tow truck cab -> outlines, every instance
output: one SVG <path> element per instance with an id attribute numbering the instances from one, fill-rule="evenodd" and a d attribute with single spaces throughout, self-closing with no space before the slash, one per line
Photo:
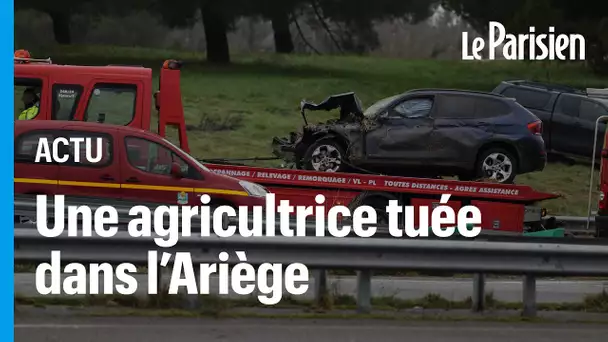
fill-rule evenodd
<path id="1" fill-rule="evenodd" d="M 177 128 L 180 149 L 190 153 L 186 134 L 180 84 L 180 71 L 182 63 L 175 60 L 168 60 L 163 63 L 159 73 L 159 83 L 157 92 L 153 90 L 153 71 L 149 68 L 134 66 L 121 66 L 117 65 L 97 66 L 64 65 L 54 64 L 50 58 L 42 59 L 32 58 L 27 50 L 17 50 L 14 55 L 15 120 L 23 109 L 20 99 L 24 90 L 30 88 L 37 92 L 39 112 L 32 120 L 52 120 L 98 122 L 127 126 L 152 131 L 152 110 L 158 111 L 158 122 L 157 131 L 160 136 L 165 137 L 168 127 Z"/>

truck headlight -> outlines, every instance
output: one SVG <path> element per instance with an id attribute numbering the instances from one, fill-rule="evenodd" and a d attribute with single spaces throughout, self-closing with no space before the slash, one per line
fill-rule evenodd
<path id="1" fill-rule="evenodd" d="M 239 181 L 239 183 L 244 190 L 251 196 L 256 197 L 265 197 L 268 192 L 265 188 L 257 184 L 246 181 Z"/>

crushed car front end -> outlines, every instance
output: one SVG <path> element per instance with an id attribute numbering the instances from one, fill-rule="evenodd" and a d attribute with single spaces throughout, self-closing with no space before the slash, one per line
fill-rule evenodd
<path id="1" fill-rule="evenodd" d="M 302 159 L 311 144 L 321 138 L 332 136 L 338 136 L 344 139 L 348 140 L 348 131 L 359 131 L 359 126 L 362 115 L 361 103 L 355 93 L 351 92 L 329 96 L 323 101 L 317 104 L 305 101 L 302 101 L 300 105 L 301 114 L 304 121 L 304 125 L 301 132 L 290 132 L 288 136 L 284 137 L 274 137 L 272 141 L 271 146 L 274 155 L 288 163 L 294 163 L 296 167 L 301 168 Z M 329 111 L 337 109 L 341 112 L 338 118 L 315 124 L 309 124 L 305 112 L 308 111 Z"/>
<path id="2" fill-rule="evenodd" d="M 284 160 L 289 163 L 297 163 L 297 145 L 301 142 L 302 138 L 302 133 L 296 132 L 290 132 L 289 136 L 285 137 L 274 137 L 271 144 L 272 151 L 275 156 Z"/>

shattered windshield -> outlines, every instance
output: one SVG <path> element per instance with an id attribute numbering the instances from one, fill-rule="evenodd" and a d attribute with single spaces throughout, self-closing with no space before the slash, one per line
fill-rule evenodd
<path id="1" fill-rule="evenodd" d="M 366 109 L 364 113 L 363 112 L 364 116 L 369 117 L 377 115 L 381 111 L 389 104 L 397 99 L 403 95 L 401 94 L 397 95 L 395 95 L 381 100 L 375 103 Z"/>

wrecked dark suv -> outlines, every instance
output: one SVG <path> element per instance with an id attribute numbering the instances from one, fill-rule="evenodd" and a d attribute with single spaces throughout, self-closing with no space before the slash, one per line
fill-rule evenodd
<path id="1" fill-rule="evenodd" d="M 370 172 L 390 175 L 428 177 L 457 176 L 462 180 L 482 179 L 502 183 L 512 183 L 516 175 L 543 170 L 546 163 L 546 153 L 542 136 L 542 123 L 536 116 L 512 99 L 497 94 L 458 90 L 425 89 L 411 91 L 383 99 L 364 110 L 356 94 L 348 93 L 331 96 L 319 104 L 302 101 L 300 110 L 305 123 L 302 132 L 292 132 L 288 138 L 274 137 L 273 150 L 276 155 L 293 164 L 300 169 L 330 172 Z M 309 124 L 305 111 L 334 110 L 339 110 L 339 118 L 318 124 Z"/>

